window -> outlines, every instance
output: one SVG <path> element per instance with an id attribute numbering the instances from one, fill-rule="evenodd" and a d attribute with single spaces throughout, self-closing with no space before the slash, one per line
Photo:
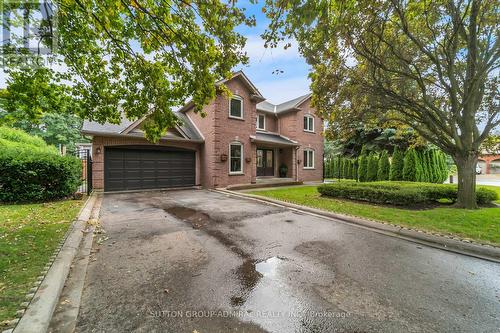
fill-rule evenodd
<path id="1" fill-rule="evenodd" d="M 230 143 L 230 168 L 229 170 L 230 174 L 242 174 L 243 172 L 243 146 L 240 142 Z"/>
<path id="2" fill-rule="evenodd" d="M 230 100 L 230 111 L 229 115 L 232 119 L 233 118 L 243 119 L 243 100 L 238 96 L 233 96 Z"/>
<path id="3" fill-rule="evenodd" d="M 314 167 L 314 151 L 309 149 L 305 149 L 304 152 L 304 169 L 313 169 Z"/>
<path id="4" fill-rule="evenodd" d="M 314 117 L 310 115 L 305 115 L 304 118 L 304 131 L 313 132 L 314 132 Z"/>
<path id="5" fill-rule="evenodd" d="M 257 117 L 257 129 L 264 130 L 265 130 L 265 115 L 258 114 Z"/>

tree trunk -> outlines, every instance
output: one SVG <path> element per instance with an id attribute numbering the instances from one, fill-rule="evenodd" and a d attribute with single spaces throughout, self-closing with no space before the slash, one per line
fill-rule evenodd
<path id="1" fill-rule="evenodd" d="M 470 154 L 466 156 L 455 157 L 454 159 L 457 166 L 458 174 L 458 196 L 456 206 L 460 208 L 473 209 L 477 208 L 476 195 L 475 189 L 476 185 L 476 170 L 475 170 L 478 158 L 477 154 Z"/>

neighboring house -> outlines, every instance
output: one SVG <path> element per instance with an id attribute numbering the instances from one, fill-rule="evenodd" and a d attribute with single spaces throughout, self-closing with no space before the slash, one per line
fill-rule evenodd
<path id="1" fill-rule="evenodd" d="M 146 141 L 140 126 L 143 119 L 131 122 L 125 119 L 118 125 L 97 123 L 85 121 L 82 133 L 93 137 L 93 189 L 122 190 L 178 187 L 200 185 L 206 188 L 226 187 L 231 185 L 255 183 L 259 178 L 279 177 L 279 165 L 286 165 L 288 169 L 286 176 L 292 181 L 321 181 L 323 176 L 323 122 L 310 105 L 310 95 L 306 95 L 278 105 L 268 103 L 243 72 L 236 72 L 232 78 L 218 83 L 226 85 L 233 94 L 231 98 L 221 95 L 204 108 L 206 118 L 194 112 L 193 104 L 189 102 L 176 113 L 181 122 L 179 126 L 168 130 L 166 135 L 156 145 Z"/>
<path id="2" fill-rule="evenodd" d="M 478 164 L 481 168 L 482 173 L 485 174 L 500 174 L 500 153 L 483 152 L 479 157 L 478 160 Z"/>

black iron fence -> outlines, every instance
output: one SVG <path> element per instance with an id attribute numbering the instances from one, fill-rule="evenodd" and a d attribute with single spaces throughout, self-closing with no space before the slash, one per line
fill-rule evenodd
<path id="1" fill-rule="evenodd" d="M 78 191 L 84 193 L 90 194 L 92 191 L 92 158 L 90 149 L 77 149 L 75 152 L 75 156 L 81 160 L 82 166 L 82 183 Z"/>

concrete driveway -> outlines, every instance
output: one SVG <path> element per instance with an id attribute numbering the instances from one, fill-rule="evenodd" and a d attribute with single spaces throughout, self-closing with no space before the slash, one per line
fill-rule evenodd
<path id="1" fill-rule="evenodd" d="M 282 208 L 202 190 L 105 194 L 101 215 L 102 226 L 106 233 L 97 237 L 87 274 L 76 331 L 83 332 L 297 332 L 497 332 L 500 325 L 500 265 L 419 245 L 343 223 L 296 213 Z"/>

